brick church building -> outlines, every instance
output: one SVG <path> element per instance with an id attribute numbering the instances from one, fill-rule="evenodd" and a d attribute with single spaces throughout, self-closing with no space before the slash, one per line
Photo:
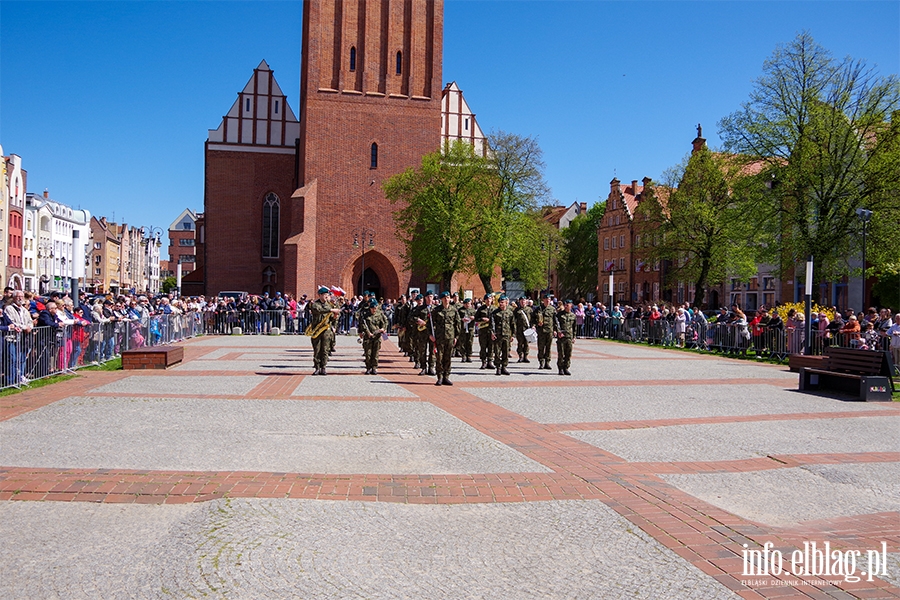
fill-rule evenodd
<path id="1" fill-rule="evenodd" d="M 382 195 L 382 181 L 420 163 L 423 155 L 438 150 L 443 140 L 464 139 L 482 149 L 483 135 L 455 83 L 442 88 L 443 0 L 305 0 L 303 10 L 300 112 L 297 118 L 265 60 L 260 63 L 217 129 L 210 130 L 205 150 L 205 290 L 208 295 L 227 290 L 313 294 L 319 285 L 336 285 L 359 294 L 364 288 L 393 299 L 413 286 L 425 289 L 429 282 L 403 269 L 403 244 L 396 236 L 391 203 Z M 455 289 L 481 293 L 481 285 L 476 279 L 455 282 Z"/>

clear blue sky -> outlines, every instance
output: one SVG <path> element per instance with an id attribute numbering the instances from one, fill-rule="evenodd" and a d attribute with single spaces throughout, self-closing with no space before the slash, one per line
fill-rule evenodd
<path id="1" fill-rule="evenodd" d="M 716 122 L 740 106 L 775 46 L 806 30 L 835 55 L 864 59 L 882 74 L 900 73 L 900 2 L 666 1 L 445 1 L 443 80 L 458 82 L 483 128 L 536 136 L 545 152 L 547 180 L 560 203 L 605 199 L 614 173 L 621 181 L 659 176 L 686 155 L 699 121 L 711 146 L 719 144 Z M 203 149 L 208 129 L 215 129 L 262 58 L 268 62 L 294 110 L 298 111 L 302 8 L 300 1 L 58 2 L 0 1 L 0 140 L 5 154 L 19 153 L 28 172 L 29 191 L 39 193 L 47 187 L 55 200 L 136 225 L 168 226 L 185 207 L 203 210 Z"/>

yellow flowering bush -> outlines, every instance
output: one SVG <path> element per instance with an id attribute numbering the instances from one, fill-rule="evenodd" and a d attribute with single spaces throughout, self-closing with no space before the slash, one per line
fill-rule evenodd
<path id="1" fill-rule="evenodd" d="M 794 302 L 792 303 L 786 303 L 779 306 L 774 311 L 780 316 L 782 320 L 786 322 L 788 318 L 788 313 L 792 308 L 803 315 L 805 308 L 805 302 Z M 830 321 L 834 321 L 834 311 L 828 307 L 823 307 L 813 302 L 812 305 L 812 314 L 818 314 L 824 312 Z"/>

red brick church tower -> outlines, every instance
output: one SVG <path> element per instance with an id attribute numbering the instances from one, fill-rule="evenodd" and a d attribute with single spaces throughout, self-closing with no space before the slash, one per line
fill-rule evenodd
<path id="1" fill-rule="evenodd" d="M 319 284 L 336 285 L 359 294 L 363 261 L 366 269 L 365 287 L 385 297 L 395 298 L 410 285 L 410 274 L 403 270 L 402 243 L 396 238 L 390 202 L 385 199 L 380 184 L 390 176 L 420 164 L 422 155 L 439 149 L 441 132 L 443 0 L 304 0 L 299 129 L 295 140 L 289 136 L 297 123 L 264 62 L 240 96 L 236 117 L 229 113 L 218 130 L 211 131 L 206 154 L 206 291 L 211 295 L 227 289 L 272 290 L 311 294 Z M 272 112 L 277 98 L 281 99 L 279 118 Z"/>

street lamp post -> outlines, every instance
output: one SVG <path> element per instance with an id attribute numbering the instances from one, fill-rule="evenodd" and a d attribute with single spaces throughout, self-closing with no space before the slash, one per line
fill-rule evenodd
<path id="1" fill-rule="evenodd" d="M 49 281 L 47 274 L 47 261 L 48 257 L 51 261 L 55 258 L 52 244 L 48 242 L 39 242 L 37 252 L 37 256 L 39 260 L 40 274 L 38 275 L 39 291 L 40 294 L 47 294 L 47 285 Z"/>
<path id="2" fill-rule="evenodd" d="M 863 224 L 863 243 L 862 266 L 862 300 L 863 304 L 862 309 L 864 311 L 868 309 L 866 278 L 866 262 L 867 258 L 866 253 L 867 248 L 866 243 L 867 227 L 872 215 L 872 211 L 862 208 L 858 208 L 856 211 L 857 216 L 860 218 Z"/>
<path id="3" fill-rule="evenodd" d="M 546 279 L 546 288 L 548 292 L 550 292 L 551 280 L 551 261 L 552 253 L 555 245 L 555 251 L 559 251 L 559 246 L 558 242 L 553 245 L 553 234 L 548 234 L 546 244 L 542 243 L 541 245 L 541 249 L 546 250 L 548 255 Z"/>
<path id="4" fill-rule="evenodd" d="M 359 295 L 362 295 L 366 288 L 365 279 L 365 254 L 367 250 L 375 247 L 374 237 L 376 232 L 370 228 L 363 228 L 353 234 L 353 249 L 361 249 L 361 271 Z"/>

